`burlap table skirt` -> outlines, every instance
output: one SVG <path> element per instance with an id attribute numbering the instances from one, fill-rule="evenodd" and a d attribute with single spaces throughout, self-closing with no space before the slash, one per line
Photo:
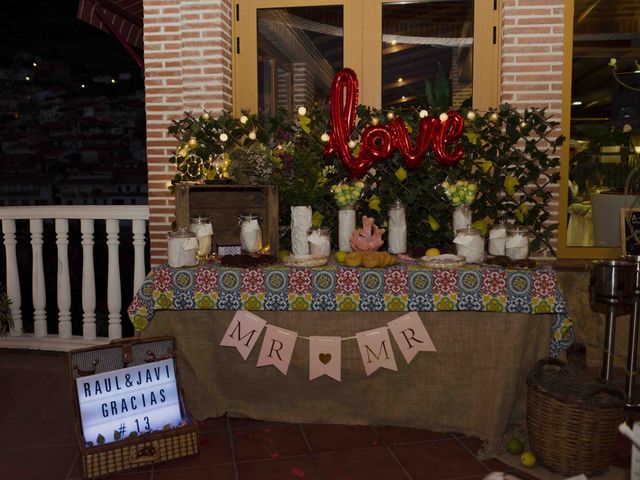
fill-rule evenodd
<path id="1" fill-rule="evenodd" d="M 393 341 L 398 372 L 381 369 L 366 378 L 356 340 L 342 342 L 342 383 L 325 376 L 309 382 L 308 341 L 298 338 L 287 377 L 271 366 L 257 368 L 256 364 L 262 338 L 258 340 L 246 363 L 234 348 L 218 346 L 235 312 L 211 310 L 186 311 L 157 311 L 153 321 L 141 336 L 171 335 L 177 338 L 180 381 L 189 409 L 197 421 L 226 414 L 269 421 L 402 426 L 461 433 L 487 439 L 498 437 L 505 432 L 508 422 L 524 420 L 526 399 L 525 376 L 535 362 L 548 354 L 552 316 L 505 313 L 463 312 L 420 313 L 438 351 L 419 353 L 411 364 L 407 364 Z M 402 315 L 390 312 L 262 312 L 255 312 L 270 324 L 295 331 L 302 336 L 314 335 L 352 337 L 357 332 L 379 327 Z"/>

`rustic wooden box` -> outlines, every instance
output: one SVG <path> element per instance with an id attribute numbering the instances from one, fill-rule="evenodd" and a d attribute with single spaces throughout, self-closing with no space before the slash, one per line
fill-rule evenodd
<path id="1" fill-rule="evenodd" d="M 175 186 L 176 202 L 176 221 L 177 227 L 189 227 L 190 217 L 205 216 L 211 217 L 214 234 L 213 243 L 240 243 L 238 221 L 240 215 L 249 213 L 259 215 L 262 219 L 263 247 L 269 247 L 269 254 L 276 255 L 279 249 L 278 238 L 278 196 L 277 187 L 273 186 L 233 185 L 215 185 L 180 183 Z"/>
<path id="2" fill-rule="evenodd" d="M 197 455 L 199 451 L 198 424 L 192 420 L 184 404 L 180 389 L 177 365 L 175 365 L 175 373 L 181 412 L 185 420 L 183 424 L 174 428 L 150 432 L 136 437 L 126 436 L 116 441 L 99 445 L 90 445 L 84 440 L 76 379 L 98 373 L 113 372 L 131 366 L 147 365 L 152 366 L 154 362 L 171 358 L 177 360 L 176 340 L 172 337 L 152 337 L 144 340 L 134 339 L 126 339 L 114 341 L 109 344 L 70 351 L 68 355 L 69 375 L 76 416 L 76 437 L 85 478 L 92 479 L 193 455 Z"/>

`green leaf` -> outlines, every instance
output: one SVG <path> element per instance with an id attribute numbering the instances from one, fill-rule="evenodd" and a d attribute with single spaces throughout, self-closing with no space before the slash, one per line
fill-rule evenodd
<path id="1" fill-rule="evenodd" d="M 121 439 L 122 434 L 121 433 L 119 430 L 114 430 L 114 435 L 113 433 L 114 440 L 118 440 Z"/>
<path id="2" fill-rule="evenodd" d="M 103 434 L 99 434 L 96 440 L 97 444 L 101 445 L 105 443 L 105 438 L 101 435 Z"/>

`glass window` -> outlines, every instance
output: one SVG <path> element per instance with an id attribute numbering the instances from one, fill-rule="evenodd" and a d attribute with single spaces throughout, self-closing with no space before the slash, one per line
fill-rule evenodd
<path id="1" fill-rule="evenodd" d="M 403 107 L 415 105 L 424 105 L 426 78 L 433 86 L 437 71 L 441 68 L 449 82 L 453 106 L 458 107 L 472 95 L 473 33 L 474 4 L 472 0 L 448 0 L 414 3 L 382 4 L 382 108 Z"/>
<path id="2" fill-rule="evenodd" d="M 343 6 L 318 6 L 318 7 L 272 8 L 257 10 L 258 60 L 258 110 L 266 116 L 273 116 L 280 107 L 290 113 L 299 106 L 312 104 L 316 101 L 326 101 L 329 95 L 330 86 L 334 76 L 343 67 Z"/>
<path id="3" fill-rule="evenodd" d="M 640 143 L 640 32 L 637 14 L 640 10 L 640 0 L 618 0 L 614 2 L 595 2 L 591 0 L 574 0 L 573 43 L 569 164 L 566 243 L 567 247 L 599 247 L 616 248 L 620 246 L 620 223 L 619 210 L 623 207 L 640 207 L 637 195 L 625 195 L 625 183 L 627 194 L 640 193 L 640 175 L 631 172 L 638 163 Z"/>

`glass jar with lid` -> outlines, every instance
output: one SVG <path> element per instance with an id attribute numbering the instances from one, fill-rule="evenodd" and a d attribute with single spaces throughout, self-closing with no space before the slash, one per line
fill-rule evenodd
<path id="1" fill-rule="evenodd" d="M 212 247 L 213 231 L 211 218 L 206 216 L 199 216 L 190 218 L 190 225 L 189 230 L 197 235 L 198 249 L 197 255 L 199 259 L 206 259 L 211 252 Z"/>
<path id="2" fill-rule="evenodd" d="M 505 248 L 505 252 L 508 257 L 513 260 L 519 260 L 528 258 L 529 254 L 529 232 L 527 228 L 522 226 L 514 226 L 507 229 L 507 235 Z"/>
<path id="3" fill-rule="evenodd" d="M 505 220 L 500 220 L 492 225 L 489 231 L 488 252 L 490 255 L 499 256 L 505 256 L 505 250 L 508 226 Z"/>
<path id="4" fill-rule="evenodd" d="M 331 250 L 331 243 L 330 230 L 327 228 L 313 228 L 308 230 L 307 235 L 309 247 L 309 254 L 315 256 L 329 257 Z"/>
<path id="5" fill-rule="evenodd" d="M 176 268 L 196 266 L 198 262 L 197 260 L 198 242 L 195 234 L 184 227 L 168 233 L 167 249 L 169 266 Z"/>
<path id="6" fill-rule="evenodd" d="M 242 251 L 248 253 L 257 253 L 261 251 L 262 247 L 262 242 L 261 217 L 255 214 L 250 213 L 239 216 L 240 242 Z"/>
<path id="7" fill-rule="evenodd" d="M 485 257 L 484 240 L 480 231 L 470 226 L 457 230 L 454 240 L 454 244 L 456 245 L 456 253 L 466 258 L 467 263 L 482 263 Z"/>
<path id="8" fill-rule="evenodd" d="M 391 205 L 389 210 L 388 231 L 388 251 L 392 254 L 396 254 L 405 253 L 407 249 L 406 245 L 407 239 L 407 229 L 405 209 L 405 205 L 397 198 Z"/>

